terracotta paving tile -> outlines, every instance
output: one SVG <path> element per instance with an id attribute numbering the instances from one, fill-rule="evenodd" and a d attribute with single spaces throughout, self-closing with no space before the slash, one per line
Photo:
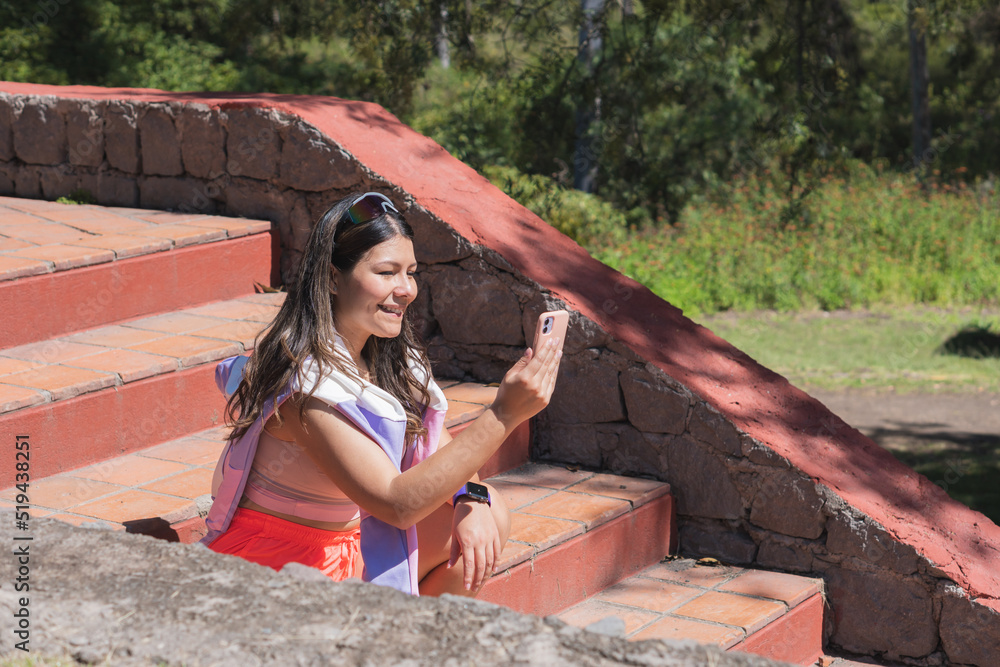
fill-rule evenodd
<path id="1" fill-rule="evenodd" d="M 188 367 L 221 359 L 243 352 L 240 345 L 224 341 L 190 336 L 176 335 L 129 346 L 129 349 L 178 358 L 182 367 Z"/>
<path id="2" fill-rule="evenodd" d="M 38 367 L 18 373 L 3 376 L 3 383 L 48 391 L 52 401 L 67 399 L 82 394 L 117 385 L 117 377 L 113 374 L 59 365 Z"/>
<path id="3" fill-rule="evenodd" d="M 738 629 L 669 616 L 659 620 L 628 637 L 632 640 L 662 639 L 683 640 L 690 640 L 702 643 L 714 644 L 724 649 L 729 647 L 743 639 L 743 633 Z"/>
<path id="4" fill-rule="evenodd" d="M 105 520 L 110 522 L 119 523 L 141 519 L 161 517 L 170 522 L 177 520 L 186 514 L 196 511 L 191 500 L 135 489 L 128 489 L 111 496 L 73 507 L 73 513 Z"/>
<path id="5" fill-rule="evenodd" d="M 61 243 L 66 243 L 90 236 L 89 233 L 56 223 L 43 221 L 38 223 L 15 225 L 5 225 L 3 229 L 5 236 L 22 240 L 38 245 L 45 245 Z"/>
<path id="6" fill-rule="evenodd" d="M 188 226 L 224 230 L 229 238 L 236 238 L 248 235 L 270 231 L 272 224 L 268 221 L 262 221 L 238 218 L 229 218 L 218 216 L 210 216 L 202 219 L 186 222 Z"/>
<path id="7" fill-rule="evenodd" d="M 239 300 L 232 300 L 213 303 L 185 310 L 189 314 L 221 318 L 231 320 L 239 320 L 250 319 L 251 315 L 259 312 L 268 314 L 268 321 L 273 318 L 273 314 L 277 312 L 277 308 L 264 304 L 254 304 Z M 256 321 L 261 321 L 259 317 Z"/>
<path id="8" fill-rule="evenodd" d="M 529 559 L 534 555 L 535 551 L 531 545 L 508 540 L 499 559 L 496 563 L 496 567 L 499 572 L 508 569 Z"/>
<path id="9" fill-rule="evenodd" d="M 225 441 L 214 441 L 193 437 L 189 437 L 168 442 L 140 451 L 137 455 L 151 458 L 177 462 L 192 465 L 203 465 L 216 463 L 225 445 Z"/>
<path id="10" fill-rule="evenodd" d="M 511 510 L 515 510 L 527 505 L 555 492 L 554 490 L 542 487 L 537 487 L 513 483 L 500 480 L 489 479 L 488 482 L 493 485 L 504 499 Z"/>
<path id="11" fill-rule="evenodd" d="M 0 197 L 0 204 L 6 207 L 20 211 L 32 212 L 42 210 L 48 210 L 62 205 L 44 200 L 15 197 Z"/>
<path id="12" fill-rule="evenodd" d="M 64 340 L 77 343 L 108 347 L 126 347 L 167 337 L 163 332 L 150 331 L 117 325 L 113 325 L 91 330 L 68 336 Z"/>
<path id="13" fill-rule="evenodd" d="M 2 351 L 3 356 L 44 364 L 53 364 L 104 351 L 101 347 L 60 339 L 52 339 L 6 349 Z"/>
<path id="14" fill-rule="evenodd" d="M 4 384 L 0 384 L 0 413 L 12 412 L 12 411 L 46 402 L 49 399 L 42 393 L 32 388 Z"/>
<path id="15" fill-rule="evenodd" d="M 645 625 L 659 618 L 660 614 L 643 610 L 609 604 L 593 599 L 589 599 L 556 615 L 559 619 L 572 626 L 583 628 L 591 624 L 612 616 L 622 619 L 625 624 L 625 634 L 629 635 L 635 632 Z"/>
<path id="16" fill-rule="evenodd" d="M 19 239 L 9 238 L 0 234 L 0 252 L 15 250 L 28 247 L 32 247 L 34 245 Z"/>
<path id="17" fill-rule="evenodd" d="M 821 589 L 817 580 L 775 572 L 756 570 L 746 570 L 737 577 L 718 586 L 716 590 L 733 592 L 782 601 L 790 607 L 794 607 L 816 593 Z"/>
<path id="18" fill-rule="evenodd" d="M 123 456 L 86 467 L 72 472 L 74 477 L 128 486 L 138 486 L 189 469 L 189 466 L 180 463 L 145 457 L 134 454 L 128 454 Z"/>
<path id="19" fill-rule="evenodd" d="M 631 502 L 634 508 L 670 492 L 670 488 L 668 484 L 654 480 L 627 477 L 598 473 L 587 479 L 571 486 L 567 490 L 575 492 L 599 495 L 623 499 Z"/>
<path id="20" fill-rule="evenodd" d="M 0 209 L 0 226 L 34 224 L 44 223 L 44 219 L 38 217 L 24 212 L 11 210 L 4 207 Z"/>
<path id="21" fill-rule="evenodd" d="M 742 570 L 725 566 L 711 567 L 694 565 L 695 561 L 685 559 L 666 563 L 655 564 L 642 572 L 641 576 L 671 581 L 709 588 L 726 581 L 739 574 Z"/>
<path id="22" fill-rule="evenodd" d="M 630 511 L 631 507 L 629 502 L 620 499 L 561 491 L 520 508 L 519 512 L 555 518 L 580 521 L 584 522 L 588 531 Z"/>
<path id="23" fill-rule="evenodd" d="M 181 247 L 225 239 L 225 231 L 175 224 L 173 225 L 163 225 L 150 229 L 145 229 L 135 234 L 140 236 L 168 239 L 174 241 L 174 247 Z"/>
<path id="24" fill-rule="evenodd" d="M 488 406 L 492 403 L 496 396 L 499 387 L 493 387 L 472 383 L 462 383 L 450 387 L 444 392 L 449 401 L 460 401 L 468 403 L 479 404 Z"/>
<path id="25" fill-rule="evenodd" d="M 449 400 L 448 405 L 448 409 L 445 418 L 445 427 L 448 428 L 470 421 L 482 414 L 485 409 L 482 405 Z"/>
<path id="26" fill-rule="evenodd" d="M 173 312 L 132 321 L 127 324 L 127 327 L 175 334 L 188 333 L 223 323 L 221 319 L 190 314 L 186 312 Z"/>
<path id="27" fill-rule="evenodd" d="M 115 484 L 71 477 L 62 474 L 31 482 L 28 495 L 32 504 L 54 510 L 63 510 L 108 494 L 121 490 L 122 486 Z M 12 488 L 2 491 L 2 497 L 11 501 L 17 494 L 17 490 Z"/>
<path id="28" fill-rule="evenodd" d="M 0 376 L 8 374 L 22 371 L 39 366 L 38 362 L 31 361 L 6 357 L 0 357 Z"/>
<path id="29" fill-rule="evenodd" d="M 50 272 L 50 265 L 42 261 L 23 258 L 11 257 L 4 255 L 0 255 L 0 280 L 11 280 Z"/>
<path id="30" fill-rule="evenodd" d="M 224 443 L 228 438 L 229 433 L 231 429 L 225 425 L 221 425 L 195 434 L 191 437 L 196 437 L 205 440 Z"/>
<path id="31" fill-rule="evenodd" d="M 141 210 L 132 213 L 132 217 L 159 225 L 163 225 L 186 224 L 192 221 L 205 219 L 209 216 L 199 213 L 180 213 L 167 211 Z"/>
<path id="32" fill-rule="evenodd" d="M 193 336 L 238 342 L 246 349 L 252 349 L 255 345 L 256 336 L 263 330 L 264 326 L 260 323 L 247 320 L 231 321 L 191 332 Z"/>
<path id="33" fill-rule="evenodd" d="M 65 362 L 65 365 L 117 374 L 123 384 L 141 379 L 174 371 L 178 369 L 178 361 L 173 358 L 148 354 L 132 350 L 122 349 L 113 349 L 93 355 L 89 355 L 78 359 Z"/>
<path id="34" fill-rule="evenodd" d="M 172 246 L 169 240 L 119 234 L 103 235 L 88 239 L 83 239 L 74 242 L 70 245 L 104 249 L 113 252 L 115 258 L 120 259 L 170 250 Z"/>
<path id="35" fill-rule="evenodd" d="M 104 212 L 100 208 L 82 205 L 73 205 L 62 204 L 46 209 L 36 211 L 35 215 L 54 222 L 70 222 L 79 220 L 98 219 L 104 216 Z"/>
<path id="36" fill-rule="evenodd" d="M 250 302 L 261 305 L 268 305 L 278 307 L 282 305 L 287 295 L 285 292 L 263 292 L 243 297 L 237 300 Z"/>
<path id="37" fill-rule="evenodd" d="M 274 320 L 280 309 L 280 306 L 274 306 L 263 304 L 253 304 L 247 315 L 243 319 L 255 321 L 263 323 L 269 323 Z"/>
<path id="38" fill-rule="evenodd" d="M 141 487 L 146 490 L 184 498 L 193 499 L 205 494 L 211 493 L 213 472 L 202 468 L 196 468 L 180 472 L 165 478 L 152 482 Z"/>
<path id="39" fill-rule="evenodd" d="M 706 593 L 698 589 L 691 588 L 656 580 L 631 577 L 599 593 L 595 598 L 607 602 L 611 602 L 661 613 L 669 611 Z"/>
<path id="40" fill-rule="evenodd" d="M 758 599 L 740 595 L 713 591 L 709 591 L 671 612 L 676 615 L 742 627 L 747 634 L 755 632 L 785 613 L 787 607 L 779 602 Z"/>
<path id="41" fill-rule="evenodd" d="M 94 518 L 67 513 L 54 513 L 47 517 L 77 526 L 88 525 L 99 525 L 105 528 L 117 531 L 125 531 L 125 527 L 122 524 L 109 522 Z"/>
<path id="42" fill-rule="evenodd" d="M 528 516 L 514 511 L 512 516 L 511 532 L 508 539 L 533 545 L 539 552 L 556 545 L 584 532 L 584 527 L 581 523 L 543 517 Z"/>
<path id="43" fill-rule="evenodd" d="M 496 476 L 496 479 L 509 481 L 517 483 L 556 489 L 562 489 L 592 476 L 595 473 L 580 470 L 572 471 L 563 466 L 548 465 L 533 463 L 528 463 Z"/>
<path id="44" fill-rule="evenodd" d="M 129 234 L 141 234 L 145 230 L 153 228 L 153 224 L 142 221 L 138 221 L 123 217 L 109 215 L 99 218 L 74 222 L 73 226 L 96 235 L 107 236 Z M 168 246 L 172 247 L 170 240 L 165 240 Z"/>
<path id="45" fill-rule="evenodd" d="M 7 253 L 8 256 L 48 261 L 53 263 L 55 270 L 60 271 L 82 266 L 86 266 L 109 262 L 115 259 L 114 253 L 109 250 L 96 248 L 90 248 L 74 245 L 57 244 L 32 247 Z"/>

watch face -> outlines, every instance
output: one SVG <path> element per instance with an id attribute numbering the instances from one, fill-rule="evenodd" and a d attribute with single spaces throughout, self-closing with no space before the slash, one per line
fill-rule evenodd
<path id="1" fill-rule="evenodd" d="M 477 500 L 484 502 L 490 502 L 488 488 L 484 485 L 472 482 L 466 484 L 466 491 L 468 495 Z"/>

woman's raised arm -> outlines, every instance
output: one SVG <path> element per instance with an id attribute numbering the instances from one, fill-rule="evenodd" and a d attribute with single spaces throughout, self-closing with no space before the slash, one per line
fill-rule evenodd
<path id="1" fill-rule="evenodd" d="M 561 353 L 556 341 L 551 341 L 536 353 L 530 350 L 506 373 L 492 405 L 468 427 L 446 445 L 425 460 L 400 474 L 380 447 L 335 408 L 317 398 L 309 398 L 300 422 L 299 407 L 290 400 L 282 406 L 282 415 L 297 441 L 344 493 L 366 511 L 385 523 L 405 529 L 425 517 L 442 504 L 483 465 L 518 425 L 536 414 L 548 404 L 554 387 Z"/>

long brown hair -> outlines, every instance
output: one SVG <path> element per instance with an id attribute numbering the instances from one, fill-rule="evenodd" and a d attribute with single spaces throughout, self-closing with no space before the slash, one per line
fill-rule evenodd
<path id="1" fill-rule="evenodd" d="M 319 378 L 333 368 L 361 381 L 354 362 L 336 351 L 334 344 L 335 329 L 332 296 L 330 292 L 331 264 L 344 274 L 349 273 L 375 246 L 396 236 L 413 240 L 413 230 L 400 214 L 389 210 L 367 222 L 357 225 L 345 219 L 347 210 L 358 196 L 353 194 L 334 205 L 321 216 L 311 235 L 300 265 L 297 280 L 271 324 L 258 336 L 253 353 L 243 369 L 243 379 L 227 404 L 228 421 L 232 426 L 231 438 L 241 437 L 262 413 L 266 398 L 275 398 L 302 369 L 309 357 L 318 365 Z M 418 381 L 407 360 L 412 358 L 421 366 L 428 381 L 432 375 L 425 351 L 413 330 L 410 309 L 404 313 L 401 333 L 393 338 L 369 337 L 361 353 L 369 369 L 372 382 L 398 399 L 407 415 L 406 446 L 425 432 L 422 415 L 431 398 L 426 383 Z M 300 419 L 305 409 L 305 400 L 300 402 Z M 307 396 L 316 391 L 314 385 Z"/>

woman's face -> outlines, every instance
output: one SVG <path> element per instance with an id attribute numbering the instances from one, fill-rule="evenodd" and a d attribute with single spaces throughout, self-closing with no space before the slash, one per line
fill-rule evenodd
<path id="1" fill-rule="evenodd" d="M 346 339 L 355 350 L 360 350 L 371 334 L 385 339 L 400 335 L 405 310 L 416 298 L 417 288 L 414 276 L 417 267 L 412 242 L 402 235 L 397 235 L 374 247 L 346 274 L 332 267 L 332 289 L 336 291 L 333 306 L 334 320 L 338 333 Z"/>

